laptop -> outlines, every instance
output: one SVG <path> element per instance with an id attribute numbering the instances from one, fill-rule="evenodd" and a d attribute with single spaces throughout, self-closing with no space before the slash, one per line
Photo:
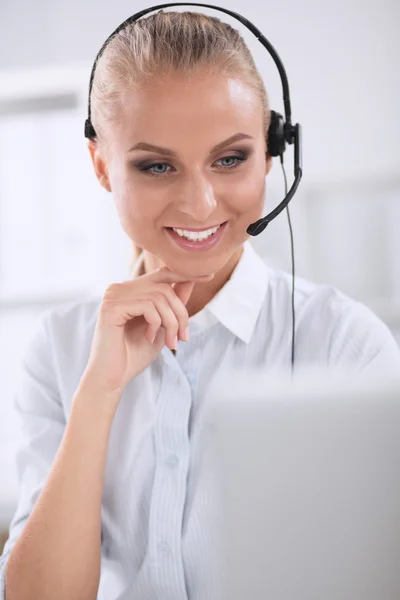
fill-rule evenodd
<path id="1" fill-rule="evenodd" d="M 307 369 L 293 378 L 279 374 L 264 374 L 258 371 L 240 371 L 213 381 L 208 396 L 208 423 L 212 440 L 209 454 L 218 479 L 222 501 L 220 519 L 223 560 L 223 600 L 400 600 L 400 379 L 356 380 L 351 373 L 331 373 Z"/>

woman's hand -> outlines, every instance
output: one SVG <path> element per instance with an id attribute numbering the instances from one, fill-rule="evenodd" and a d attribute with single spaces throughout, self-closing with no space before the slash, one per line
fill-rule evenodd
<path id="1" fill-rule="evenodd" d="M 177 339 L 186 340 L 185 331 L 188 326 L 188 314 L 186 306 L 196 282 L 210 281 L 214 276 L 194 277 L 189 280 L 170 271 L 167 266 L 134 279 L 109 285 L 104 293 L 94 334 L 88 364 L 82 379 L 92 388 L 107 393 L 120 395 L 128 383 L 146 368 L 157 356 L 165 344 L 172 349 L 176 349 Z"/>

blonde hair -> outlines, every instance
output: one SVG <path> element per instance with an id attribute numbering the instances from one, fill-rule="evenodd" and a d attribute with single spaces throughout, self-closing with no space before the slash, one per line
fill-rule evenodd
<path id="1" fill-rule="evenodd" d="M 91 93 L 91 119 L 100 144 L 107 145 L 107 123 L 117 122 L 124 106 L 129 99 L 129 89 L 133 86 L 139 86 L 151 79 L 160 81 L 174 71 L 186 76 L 193 76 L 196 69 L 206 69 L 210 72 L 221 73 L 241 78 L 259 96 L 263 109 L 265 134 L 266 139 L 270 120 L 270 112 L 268 98 L 263 81 L 258 71 L 251 53 L 239 32 L 228 24 L 215 17 L 195 12 L 166 12 L 160 11 L 146 18 L 139 19 L 119 31 L 108 43 L 96 66 Z M 142 249 L 133 243 L 133 252 L 130 271 L 140 256 Z"/>

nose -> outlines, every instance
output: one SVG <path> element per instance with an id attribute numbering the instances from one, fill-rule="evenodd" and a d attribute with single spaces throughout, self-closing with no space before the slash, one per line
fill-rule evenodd
<path id="1" fill-rule="evenodd" d="M 189 215 L 192 220 L 194 225 L 197 223 L 201 224 L 208 220 L 209 216 L 214 212 L 217 205 L 213 187 L 206 177 L 202 173 L 197 173 L 187 178 L 180 195 L 177 205 L 178 209 L 183 213 Z"/>

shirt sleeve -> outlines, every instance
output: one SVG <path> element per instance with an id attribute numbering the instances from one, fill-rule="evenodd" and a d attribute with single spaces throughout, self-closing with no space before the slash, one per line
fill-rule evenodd
<path id="1" fill-rule="evenodd" d="M 9 528 L 9 536 L 0 559 L 0 600 L 5 600 L 5 570 L 11 552 L 42 490 L 64 433 L 66 423 L 62 404 L 60 400 L 54 366 L 50 328 L 51 311 L 47 311 L 38 320 L 27 346 L 20 368 L 20 377 L 13 396 L 13 408 L 20 422 L 22 435 L 20 444 L 15 455 L 15 465 L 17 470 L 18 488 L 18 497 L 17 506 Z"/>
<path id="2" fill-rule="evenodd" d="M 331 341 L 330 356 L 330 365 L 341 368 L 354 367 L 356 371 L 364 375 L 381 377 L 383 375 L 398 377 L 400 370 L 400 349 L 388 327 L 368 308 L 360 302 L 351 301 L 344 306 L 334 328 Z"/>

